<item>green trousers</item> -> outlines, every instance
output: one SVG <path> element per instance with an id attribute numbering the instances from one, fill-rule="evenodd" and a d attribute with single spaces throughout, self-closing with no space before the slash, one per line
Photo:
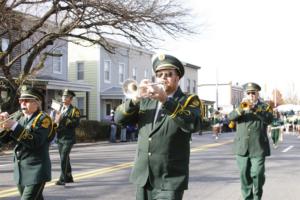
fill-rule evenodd
<path id="1" fill-rule="evenodd" d="M 34 185 L 24 186 L 18 184 L 17 186 L 20 194 L 21 196 L 21 200 L 42 200 L 44 199 L 42 194 L 45 184 L 45 182 L 37 184 Z"/>
<path id="2" fill-rule="evenodd" d="M 60 156 L 60 162 L 61 168 L 60 181 L 65 182 L 73 178 L 72 175 L 72 171 L 70 161 L 70 157 L 69 157 L 71 150 L 73 146 L 73 144 L 66 144 L 58 143 L 58 147 Z"/>
<path id="3" fill-rule="evenodd" d="M 153 188 L 152 187 L 148 182 L 145 187 L 137 187 L 136 198 L 136 200 L 182 200 L 183 196 L 184 190 L 176 191 L 170 191 Z"/>
<path id="4" fill-rule="evenodd" d="M 271 133 L 271 137 L 274 145 L 277 145 L 279 138 L 280 133 L 280 129 L 274 129 L 276 130 L 272 130 Z"/>
<path id="5" fill-rule="evenodd" d="M 260 200 L 262 196 L 263 192 L 263 186 L 265 182 L 265 158 L 264 156 L 260 157 L 255 157 L 241 156 L 237 155 L 237 162 L 240 172 L 241 187 L 242 195 L 244 200 Z"/>

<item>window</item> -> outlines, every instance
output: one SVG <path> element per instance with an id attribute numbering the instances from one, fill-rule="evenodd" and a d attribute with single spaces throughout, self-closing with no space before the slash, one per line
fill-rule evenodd
<path id="1" fill-rule="evenodd" d="M 136 72 L 136 68 L 134 67 L 132 70 L 132 78 L 135 80 L 137 80 Z"/>
<path id="2" fill-rule="evenodd" d="M 124 82 L 124 78 L 125 66 L 123 63 L 119 63 L 119 83 L 123 83 Z"/>
<path id="3" fill-rule="evenodd" d="M 108 117 L 111 113 L 111 108 L 112 110 L 111 105 L 112 104 L 107 103 L 106 106 L 106 114 Z"/>
<path id="4" fill-rule="evenodd" d="M 110 80 L 110 76 L 111 66 L 111 62 L 109 61 L 104 61 L 104 82 L 108 82 L 109 84 Z"/>
<path id="5" fill-rule="evenodd" d="M 153 74 L 151 78 L 151 79 L 153 83 L 156 81 L 156 78 Z"/>
<path id="6" fill-rule="evenodd" d="M 149 73 L 148 69 L 145 69 L 144 74 L 144 78 L 148 78 L 148 73 L 149 75 L 148 71 Z"/>
<path id="7" fill-rule="evenodd" d="M 60 50 L 55 50 L 54 52 L 53 50 L 53 54 L 56 56 L 52 56 L 53 66 L 53 72 L 56 73 L 62 73 L 62 51 Z"/>
<path id="8" fill-rule="evenodd" d="M 77 67 L 77 80 L 84 80 L 84 63 L 82 62 L 78 62 L 76 63 Z"/>
<path id="9" fill-rule="evenodd" d="M 196 94 L 196 92 L 197 84 L 195 80 L 193 82 L 193 93 Z"/>
<path id="10" fill-rule="evenodd" d="M 77 100 L 77 107 L 79 110 L 81 115 L 84 115 L 84 97 L 78 97 L 76 98 Z"/>
<path id="11" fill-rule="evenodd" d="M 190 93 L 190 79 L 187 79 L 187 92 Z"/>

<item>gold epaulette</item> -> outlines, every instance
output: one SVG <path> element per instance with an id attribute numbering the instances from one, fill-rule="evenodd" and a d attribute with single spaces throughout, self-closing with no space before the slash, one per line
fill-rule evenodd
<path id="1" fill-rule="evenodd" d="M 192 101 L 191 101 L 196 95 L 193 94 L 193 95 L 188 96 L 188 97 L 185 101 L 183 105 L 182 106 L 179 102 L 178 105 L 175 110 L 170 116 L 172 118 L 177 117 L 175 116 L 179 113 L 181 113 L 185 111 L 184 109 L 189 105 L 191 105 L 191 107 L 197 107 L 201 106 L 201 103 L 199 99 L 197 98 Z M 190 111 L 186 111 L 186 114 L 190 115 L 191 114 Z"/>

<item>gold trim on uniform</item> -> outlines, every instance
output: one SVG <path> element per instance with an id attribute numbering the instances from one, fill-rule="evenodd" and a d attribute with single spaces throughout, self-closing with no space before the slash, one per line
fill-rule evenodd
<path id="1" fill-rule="evenodd" d="M 181 109 L 181 106 L 178 102 L 178 104 L 175 110 L 170 116 L 172 118 L 174 118 L 176 116 L 177 112 Z M 180 106 L 180 109 L 179 108 Z"/>
<path id="2" fill-rule="evenodd" d="M 190 111 L 187 112 L 186 113 L 184 109 L 189 105 L 189 103 L 193 97 L 197 96 L 195 95 L 190 95 L 185 102 L 183 106 L 179 106 L 182 108 L 178 109 L 178 106 L 171 116 L 173 118 L 175 118 L 178 112 L 179 113 L 184 113 L 188 115 L 192 114 L 191 113 Z"/>
<path id="3" fill-rule="evenodd" d="M 17 139 L 17 141 L 20 141 L 22 139 L 23 135 L 26 131 L 25 127 Z"/>
<path id="4" fill-rule="evenodd" d="M 239 116 L 241 116 L 241 112 L 237 109 L 239 108 L 237 108 L 235 109 Z"/>
<path id="5" fill-rule="evenodd" d="M 27 139 L 32 140 L 33 139 L 33 135 L 31 134 L 27 131 L 25 131 L 25 135 L 24 133 L 22 137 L 23 140 Z"/>
<path id="6" fill-rule="evenodd" d="M 176 66 L 172 64 L 168 63 L 165 64 L 162 64 L 157 66 L 156 71 L 160 70 L 161 68 L 168 67 L 168 68 L 172 67 L 178 70 L 180 69 Z"/>

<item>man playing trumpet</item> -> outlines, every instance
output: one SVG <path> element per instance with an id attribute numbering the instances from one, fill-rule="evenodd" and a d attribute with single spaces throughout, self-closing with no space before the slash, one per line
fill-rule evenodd
<path id="1" fill-rule="evenodd" d="M 20 94 L 19 102 L 22 112 L 17 119 L 9 119 L 8 113 L 2 112 L 0 115 L 1 120 L 5 120 L 5 122 L 1 123 L 1 128 L 4 129 L 0 134 L 0 142 L 7 143 L 13 140 L 16 144 L 13 152 L 14 156 L 14 179 L 17 185 L 22 200 L 30 200 L 35 199 L 40 200 L 44 199 L 42 193 L 46 182 L 51 180 L 51 165 L 49 153 L 49 145 L 48 136 L 52 128 L 52 123 L 50 117 L 45 113 L 41 111 L 41 103 L 43 99 L 43 94 L 36 89 L 23 86 Z"/>
<path id="2" fill-rule="evenodd" d="M 183 93 L 179 86 L 179 82 L 184 74 L 184 68 L 181 62 L 176 58 L 170 55 L 161 54 L 153 57 L 153 69 L 156 76 L 157 84 L 150 83 L 150 80 L 142 80 L 138 87 L 139 91 L 136 96 L 128 100 L 117 108 L 115 115 L 115 121 L 123 125 L 132 124 L 138 124 L 138 145 L 135 163 L 130 179 L 137 187 L 136 199 L 139 200 L 165 199 L 170 200 L 181 200 L 184 192 L 187 188 L 188 184 L 190 144 L 191 133 L 199 131 L 200 127 L 200 99 L 195 95 L 187 95 Z M 162 88 L 160 83 L 164 83 Z"/>
<path id="3" fill-rule="evenodd" d="M 267 133 L 267 127 L 272 121 L 273 117 L 272 110 L 268 104 L 259 99 L 259 92 L 261 88 L 258 84 L 249 82 L 243 86 L 246 93 L 246 97 L 238 107 L 229 114 L 228 118 L 236 123 L 237 130 L 234 142 L 234 152 L 236 155 L 237 163 L 240 170 L 240 175 L 242 195 L 245 200 L 251 199 L 260 200 L 263 192 L 263 186 L 265 182 L 265 157 L 270 155 L 270 148 Z"/>
<path id="4" fill-rule="evenodd" d="M 72 174 L 72 170 L 70 160 L 70 153 L 73 146 L 76 143 L 75 128 L 79 126 L 80 118 L 80 112 L 78 108 L 72 105 L 73 98 L 75 97 L 75 93 L 67 89 L 63 91 L 62 99 L 63 105 L 60 111 L 56 113 L 55 119 L 54 121 L 57 126 L 57 142 L 59 151 L 61 171 L 59 180 L 56 183 L 56 185 L 65 185 L 66 183 L 70 183 L 74 182 Z"/>

